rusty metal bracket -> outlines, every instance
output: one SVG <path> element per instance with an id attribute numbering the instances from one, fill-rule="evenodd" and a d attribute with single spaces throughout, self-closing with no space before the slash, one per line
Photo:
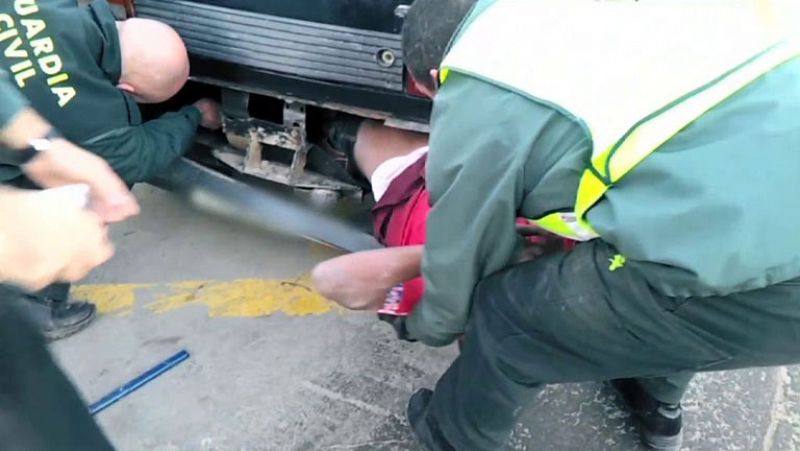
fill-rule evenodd
<path id="1" fill-rule="evenodd" d="M 261 161 L 257 166 L 248 166 L 247 159 L 249 154 L 243 154 L 241 150 L 226 146 L 213 149 L 213 154 L 218 160 L 242 173 L 296 188 L 326 191 L 352 197 L 361 193 L 361 188 L 336 179 L 309 171 L 305 171 L 298 177 L 293 176 L 291 166 L 277 162 L 265 160 Z"/>
<path id="2" fill-rule="evenodd" d="M 302 104 L 287 101 L 284 105 L 283 118 L 284 126 L 296 140 L 297 147 L 295 149 L 291 166 L 290 179 L 290 183 L 294 183 L 302 176 L 306 166 L 308 154 L 310 147 L 307 142 L 306 117 L 306 107 Z"/>
<path id="3" fill-rule="evenodd" d="M 224 115 L 224 130 L 231 144 L 241 149 L 258 148 L 251 143 L 255 141 L 263 145 L 280 147 L 296 152 L 307 152 L 306 143 L 306 124 L 305 105 L 287 102 L 284 109 L 283 124 L 276 123 L 251 117 L 249 111 L 250 93 L 226 89 L 222 93 L 222 107 Z M 302 156 L 297 165 L 301 170 L 305 167 Z"/>
<path id="4" fill-rule="evenodd" d="M 306 108 L 303 104 L 292 102 L 284 103 L 282 124 L 251 117 L 249 112 L 250 94 L 245 92 L 233 90 L 222 90 L 222 107 L 225 118 L 224 123 L 224 130 L 229 143 L 234 148 L 217 148 L 214 154 L 219 160 L 243 173 L 296 188 L 326 191 L 333 193 L 359 193 L 361 188 L 342 181 L 306 170 L 308 158 L 312 145 L 307 141 Z M 277 147 L 292 151 L 292 160 L 290 165 L 270 160 L 268 154 L 270 147 Z"/>
<path id="5" fill-rule="evenodd" d="M 263 158 L 263 146 L 258 137 L 258 130 L 251 128 L 249 131 L 250 136 L 248 146 L 246 152 L 246 156 L 244 164 L 246 172 L 252 172 L 260 169 Z"/>

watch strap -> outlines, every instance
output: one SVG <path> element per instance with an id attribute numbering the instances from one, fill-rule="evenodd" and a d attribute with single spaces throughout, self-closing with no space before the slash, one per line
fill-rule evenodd
<path id="1" fill-rule="evenodd" d="M 0 164 L 16 166 L 21 166 L 26 164 L 38 156 L 41 150 L 32 145 L 27 147 L 22 149 L 11 149 L 4 147 L 0 147 Z M 39 140 L 49 141 L 61 138 L 61 136 L 53 127 L 41 138 L 36 138 Z"/>

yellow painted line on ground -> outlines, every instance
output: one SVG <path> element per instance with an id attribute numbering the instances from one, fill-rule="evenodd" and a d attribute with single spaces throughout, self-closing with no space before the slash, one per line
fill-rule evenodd
<path id="1" fill-rule="evenodd" d="M 243 279 L 231 281 L 185 281 L 167 284 L 115 284 L 83 285 L 75 287 L 72 293 L 74 298 L 87 300 L 97 305 L 99 312 L 103 314 L 124 315 L 131 313 L 137 305 L 137 299 L 147 293 L 152 301 L 142 307 L 158 315 L 177 310 L 188 306 L 199 305 L 207 306 L 209 317 L 259 317 L 282 313 L 289 316 L 321 315 L 338 308 L 336 304 L 326 299 L 312 289 L 309 277 L 306 275 L 299 278 L 286 280 L 264 279 Z"/>
<path id="2" fill-rule="evenodd" d="M 131 312 L 136 302 L 136 291 L 140 289 L 152 287 L 154 285 L 142 284 L 115 284 L 113 285 L 88 285 L 76 286 L 72 288 L 71 295 L 74 299 L 90 300 L 97 305 L 99 312 L 103 314 L 111 314 L 124 315 Z"/>

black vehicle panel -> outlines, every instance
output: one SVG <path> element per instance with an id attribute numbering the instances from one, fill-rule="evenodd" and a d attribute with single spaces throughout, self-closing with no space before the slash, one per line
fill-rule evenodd
<path id="1" fill-rule="evenodd" d="M 245 11 L 334 25 L 391 33 L 399 33 L 403 21 L 395 15 L 396 8 L 401 5 L 410 5 L 413 0 L 259 0 L 199 0 L 198 3 L 222 6 Z"/>
<path id="2" fill-rule="evenodd" d="M 164 21 L 175 27 L 187 43 L 193 62 L 192 76 L 212 84 L 260 93 L 311 101 L 316 104 L 335 103 L 338 110 L 361 109 L 381 113 L 385 116 L 414 121 L 425 121 L 429 110 L 429 101 L 407 95 L 400 34 L 402 19 L 395 14 L 395 7 L 412 0 L 306 0 L 302 1 L 184 0 L 136 0 L 137 15 Z"/>

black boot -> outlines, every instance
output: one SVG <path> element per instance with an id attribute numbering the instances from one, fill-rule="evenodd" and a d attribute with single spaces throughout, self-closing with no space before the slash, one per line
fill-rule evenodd
<path id="1" fill-rule="evenodd" d="M 680 451 L 683 439 L 682 416 L 682 409 L 680 404 L 671 404 L 660 402 L 647 393 L 635 379 L 618 379 L 609 382 L 612 387 L 620 396 L 632 414 L 640 431 L 644 443 L 652 449 L 660 451 Z"/>
<path id="2" fill-rule="evenodd" d="M 326 138 L 326 144 L 331 148 L 345 154 L 348 158 L 352 158 L 359 130 L 365 119 L 357 117 L 341 117 L 329 123 L 325 132 Z"/>
<path id="3" fill-rule="evenodd" d="M 418 441 L 425 450 L 434 451 L 457 451 L 446 440 L 438 426 L 427 414 L 428 407 L 433 396 L 433 391 L 426 389 L 420 389 L 410 397 L 407 409 L 407 419 Z"/>
<path id="4" fill-rule="evenodd" d="M 19 297 L 20 309 L 44 335 L 48 340 L 53 341 L 70 336 L 86 328 L 96 316 L 96 306 L 87 302 L 74 302 L 56 301 L 49 298 L 30 295 L 23 295 Z"/>
<path id="5" fill-rule="evenodd" d="M 324 132 L 325 138 L 324 147 L 342 156 L 345 162 L 345 168 L 348 174 L 353 180 L 354 183 L 364 188 L 369 189 L 370 185 L 357 166 L 355 159 L 354 151 L 359 131 L 364 119 L 357 117 L 343 116 L 329 122 Z"/>

